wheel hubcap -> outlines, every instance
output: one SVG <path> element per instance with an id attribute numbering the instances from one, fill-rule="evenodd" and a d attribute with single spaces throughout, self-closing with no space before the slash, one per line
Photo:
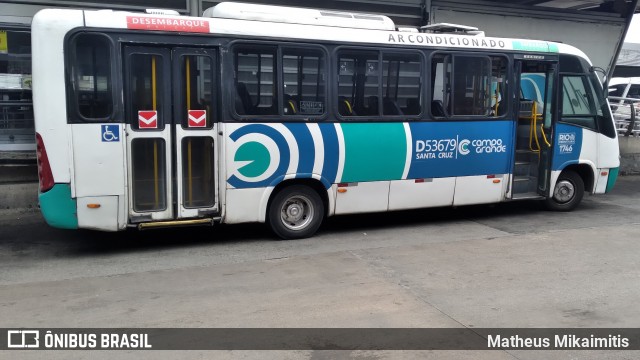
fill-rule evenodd
<path id="1" fill-rule="evenodd" d="M 566 203 L 570 201 L 574 197 L 575 193 L 575 186 L 570 182 L 566 180 L 560 180 L 556 185 L 554 192 L 554 198 L 560 203 Z"/>
<path id="2" fill-rule="evenodd" d="M 281 219 L 284 226 L 291 230 L 300 230 L 309 225 L 314 216 L 314 209 L 310 200 L 304 196 L 298 195 L 290 198 L 285 201 L 281 209 Z"/>

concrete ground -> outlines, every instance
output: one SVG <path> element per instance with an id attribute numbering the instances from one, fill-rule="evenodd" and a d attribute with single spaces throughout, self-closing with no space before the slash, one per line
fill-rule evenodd
<path id="1" fill-rule="evenodd" d="M 611 195 L 587 197 L 576 211 L 568 213 L 549 212 L 532 202 L 337 217 L 329 220 L 312 240 L 276 241 L 263 225 L 243 225 L 110 234 L 87 231 L 66 231 L 49 228 L 36 212 L 2 212 L 0 219 L 0 327 L 437 327 L 640 327 L 640 306 L 640 176 L 622 177 Z M 637 359 L 640 352 L 626 351 L 279 351 L 177 352 L 173 351 L 125 352 L 13 352 L 0 353 L 0 358 L 59 359 L 163 358 L 306 359 L 380 359 L 384 358 L 435 359 Z"/>

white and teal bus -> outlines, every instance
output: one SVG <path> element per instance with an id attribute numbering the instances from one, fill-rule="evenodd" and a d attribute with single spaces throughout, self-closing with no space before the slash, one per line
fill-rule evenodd
<path id="1" fill-rule="evenodd" d="M 109 231 L 223 223 L 266 222 L 281 239 L 303 238 L 315 234 L 325 217 L 336 215 L 538 199 L 554 210 L 569 211 L 579 205 L 584 193 L 601 194 L 610 191 L 618 175 L 619 151 L 614 123 L 600 83 L 586 55 L 572 46 L 553 42 L 486 37 L 477 32 L 446 33 L 465 29 L 446 24 L 419 29 L 398 29 L 387 16 L 225 2 L 205 11 L 203 17 L 187 17 L 166 11 L 131 12 L 46 9 L 35 15 L 32 26 L 34 106 L 40 183 L 39 198 L 42 215 L 51 226 L 70 229 L 83 228 Z"/>

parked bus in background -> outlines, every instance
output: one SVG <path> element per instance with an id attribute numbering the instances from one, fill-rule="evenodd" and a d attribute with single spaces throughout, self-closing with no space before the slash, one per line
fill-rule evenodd
<path id="1" fill-rule="evenodd" d="M 281 239 L 313 236 L 326 216 L 432 207 L 492 203 L 528 199 L 543 200 L 550 209 L 565 211 L 575 209 L 585 193 L 600 194 L 610 191 L 618 175 L 619 157 L 616 131 L 601 85 L 586 56 L 573 46 L 549 42 L 485 37 L 468 28 L 446 24 L 400 32 L 387 16 L 225 2 L 205 11 L 203 18 L 187 17 L 166 11 L 143 13 L 47 9 L 36 14 L 32 26 L 34 97 L 42 214 L 50 225 L 63 228 L 85 228 L 109 231 L 220 223 L 266 222 Z"/>
<path id="2" fill-rule="evenodd" d="M 620 135 L 629 135 L 640 136 L 640 121 L 636 121 L 640 115 L 640 77 L 631 77 L 629 78 L 611 78 L 608 84 L 608 98 L 610 99 L 612 112 L 616 127 Z"/>

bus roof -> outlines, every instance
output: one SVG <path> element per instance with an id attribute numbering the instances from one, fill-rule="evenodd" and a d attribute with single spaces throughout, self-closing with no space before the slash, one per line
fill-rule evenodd
<path id="1" fill-rule="evenodd" d="M 206 18 L 217 18 L 262 21 L 281 23 L 301 24 L 339 27 L 348 28 L 373 29 L 395 31 L 395 25 L 389 17 L 383 15 L 333 11 L 333 10 L 310 9 L 306 8 L 251 4 L 236 2 L 222 2 L 213 7 L 206 9 L 202 16 Z"/>
<path id="2" fill-rule="evenodd" d="M 276 18 L 259 15 L 260 11 L 233 18 L 229 14 L 233 7 L 224 2 L 204 13 L 212 17 L 194 17 L 151 14 L 106 10 L 84 10 L 85 25 L 87 27 L 123 29 L 146 31 L 210 34 L 217 34 L 225 36 L 240 36 L 333 42 L 343 42 L 361 44 L 395 45 L 432 48 L 447 48 L 548 53 L 563 53 L 576 55 L 588 59 L 583 52 L 572 46 L 559 43 L 537 40 L 475 36 L 462 34 L 420 33 L 393 30 L 386 20 L 380 22 L 385 29 L 372 29 L 368 22 L 373 20 L 352 18 L 350 22 L 358 21 L 363 24 L 347 27 L 331 24 L 326 20 L 313 20 L 312 12 L 323 13 L 319 10 L 263 5 L 258 9 L 267 8 L 276 13 Z M 295 9 L 309 19 L 283 22 L 281 14 L 289 9 Z M 59 12 L 56 17 L 60 23 L 60 16 L 64 16 L 64 12 L 75 12 L 83 10 L 54 10 Z M 222 11 L 213 11 L 222 5 Z M 39 25 L 35 20 L 33 25 L 34 29 Z M 45 9 L 40 12 L 52 11 Z M 394 23 L 389 19 L 390 24 Z"/>

